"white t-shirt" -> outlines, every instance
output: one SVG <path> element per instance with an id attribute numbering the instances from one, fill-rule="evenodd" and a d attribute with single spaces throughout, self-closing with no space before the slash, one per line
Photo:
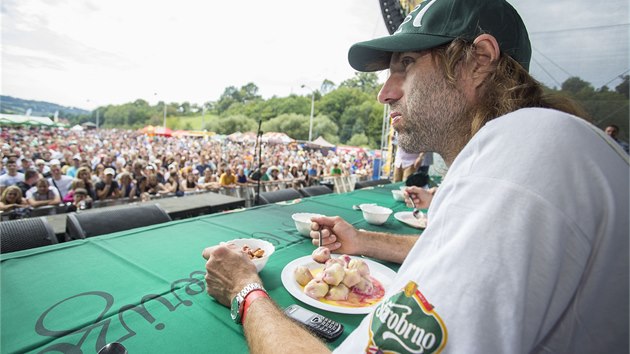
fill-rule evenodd
<path id="1" fill-rule="evenodd" d="M 34 197 L 34 196 L 38 191 L 37 186 L 34 186 L 27 190 L 25 197 L 26 199 L 30 199 Z M 60 197 L 59 191 L 53 186 L 49 186 L 48 190 L 50 194 L 48 195 L 54 197 L 52 198 L 48 198 L 52 200 L 56 197 Z M 38 200 L 42 200 L 40 199 L 35 199 Z"/>
<path id="2" fill-rule="evenodd" d="M 65 197 L 65 196 L 71 188 L 72 183 L 73 179 L 72 177 L 65 175 L 62 174 L 60 179 L 53 182 L 53 177 L 48 178 L 49 184 L 54 187 L 57 187 L 58 190 L 61 197 L 61 198 Z"/>
<path id="3" fill-rule="evenodd" d="M 11 186 L 24 181 L 24 174 L 19 172 L 17 172 L 15 176 L 11 176 L 7 173 L 0 176 L 0 186 L 6 187 Z"/>
<path id="4" fill-rule="evenodd" d="M 411 153 L 405 152 L 402 148 L 398 147 L 396 151 L 395 159 L 394 163 L 396 168 L 407 168 L 414 164 L 415 160 L 417 159 L 419 154 L 417 153 Z"/>
<path id="5" fill-rule="evenodd" d="M 456 158 L 433 201 L 428 215 L 429 225 L 404 262 L 384 300 L 337 349 L 338 353 L 376 352 L 377 348 L 402 352 L 445 353 L 628 353 L 629 309 L 629 172 L 628 157 L 616 143 L 591 124 L 566 114 L 546 109 L 523 109 L 491 121 L 479 131 Z"/>

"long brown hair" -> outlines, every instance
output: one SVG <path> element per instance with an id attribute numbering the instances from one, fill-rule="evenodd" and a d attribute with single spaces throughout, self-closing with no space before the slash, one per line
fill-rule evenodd
<path id="1" fill-rule="evenodd" d="M 8 195 L 11 191 L 13 191 L 17 193 L 17 197 L 15 202 L 13 203 L 21 203 L 23 197 L 22 192 L 20 188 L 14 185 L 10 186 L 8 186 L 3 192 L 0 200 L 1 202 L 6 204 Z"/>
<path id="2" fill-rule="evenodd" d="M 579 104 L 567 97 L 557 94 L 550 94 L 545 92 L 542 84 L 537 81 L 516 61 L 502 52 L 499 60 L 495 63 L 492 71 L 486 78 L 483 85 L 483 92 L 477 104 L 470 108 L 471 119 L 470 138 L 489 121 L 493 119 L 522 108 L 531 107 L 549 108 L 558 110 L 589 120 L 589 116 Z M 462 39 L 457 39 L 446 45 L 437 48 L 432 51 L 437 62 L 442 68 L 447 80 L 453 85 L 457 80 L 457 67 L 459 63 L 474 60 L 474 45 Z"/>

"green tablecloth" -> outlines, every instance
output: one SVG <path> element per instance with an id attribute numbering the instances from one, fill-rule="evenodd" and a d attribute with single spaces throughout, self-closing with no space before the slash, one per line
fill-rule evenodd
<path id="1" fill-rule="evenodd" d="M 283 308 L 297 301 L 282 286 L 280 275 L 285 265 L 296 258 L 311 254 L 314 248 L 309 239 L 299 236 L 290 215 L 296 212 L 316 212 L 331 216 L 339 215 L 359 228 L 397 233 L 418 234 L 419 230 L 408 227 L 391 217 L 383 226 L 373 226 L 363 221 L 361 212 L 350 208 L 355 204 L 370 202 L 389 207 L 395 211 L 408 210 L 403 203 L 394 201 L 390 191 L 399 185 L 389 185 L 340 195 L 333 194 L 308 198 L 296 203 L 276 204 L 253 208 L 244 211 L 204 216 L 41 248 L 2 255 L 0 259 L 0 326 L 0 349 L 2 353 L 21 352 L 95 352 L 108 342 L 121 341 L 131 353 L 211 352 L 240 353 L 248 351 L 241 327 L 231 321 L 228 309 L 218 304 L 205 293 L 203 248 L 231 239 L 252 237 L 266 239 L 275 245 L 276 251 L 260 274 L 271 297 Z M 331 347 L 341 342 L 358 324 L 364 316 L 339 314 L 311 308 L 344 324 L 347 330 Z M 396 265 L 386 264 L 395 270 Z"/>

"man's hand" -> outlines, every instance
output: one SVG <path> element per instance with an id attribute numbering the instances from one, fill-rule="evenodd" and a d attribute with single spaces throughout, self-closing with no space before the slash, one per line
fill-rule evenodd
<path id="1" fill-rule="evenodd" d="M 206 267 L 207 272 L 205 276 L 208 294 L 216 299 L 219 303 L 229 307 L 234 296 L 248 284 L 254 282 L 262 283 L 258 275 L 254 264 L 245 253 L 240 250 L 238 246 L 231 244 L 211 247 L 204 249 L 202 256 L 207 260 Z"/>
<path id="2" fill-rule="evenodd" d="M 312 218 L 312 222 L 310 236 L 313 238 L 312 243 L 317 246 L 324 246 L 328 248 L 333 252 L 352 255 L 361 254 L 360 241 L 358 237 L 359 232 L 351 225 L 340 217 L 316 217 Z M 319 245 L 319 233 L 321 229 L 322 235 L 322 245 Z"/>
<path id="3" fill-rule="evenodd" d="M 437 188 L 433 188 L 426 190 L 420 187 L 414 186 L 410 186 L 404 190 L 406 206 L 410 207 L 414 207 L 411 201 L 412 199 L 415 206 L 420 209 L 428 209 L 430 205 Z"/>

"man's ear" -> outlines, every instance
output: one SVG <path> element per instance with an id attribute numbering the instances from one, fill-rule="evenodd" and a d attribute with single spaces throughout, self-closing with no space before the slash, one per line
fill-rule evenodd
<path id="1" fill-rule="evenodd" d="M 493 70 L 494 64 L 500 58 L 500 50 L 496 38 L 489 34 L 480 34 L 474 41 L 474 52 L 473 73 L 472 77 L 475 87 L 480 86 L 487 76 Z"/>

